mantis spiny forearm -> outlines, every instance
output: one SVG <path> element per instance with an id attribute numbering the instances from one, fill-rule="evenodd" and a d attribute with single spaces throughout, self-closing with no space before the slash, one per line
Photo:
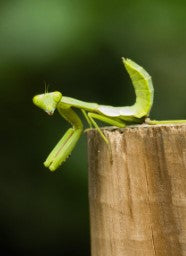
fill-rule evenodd
<path id="1" fill-rule="evenodd" d="M 136 101 L 133 106 L 117 107 L 102 105 L 81 101 L 73 98 L 62 96 L 61 92 L 50 92 L 52 93 L 45 92 L 44 94 L 36 95 L 33 99 L 33 103 L 37 106 L 42 109 L 50 115 L 52 115 L 56 108 L 61 116 L 72 125 L 58 143 L 49 155 L 44 163 L 44 165 L 52 171 L 56 170 L 68 157 L 79 139 L 83 131 L 83 126 L 80 119 L 73 109 L 76 108 L 81 110 L 90 127 L 95 127 L 98 131 L 106 143 L 109 143 L 107 139 L 97 124 L 94 119 L 96 119 L 111 125 L 122 128 L 130 124 L 147 122 L 145 123 L 150 124 L 173 123 L 186 123 L 186 120 L 179 120 L 161 121 L 151 120 L 148 118 L 153 102 L 154 91 L 150 75 L 140 66 L 131 60 L 122 58 L 124 65 L 132 81 L 136 96 Z"/>

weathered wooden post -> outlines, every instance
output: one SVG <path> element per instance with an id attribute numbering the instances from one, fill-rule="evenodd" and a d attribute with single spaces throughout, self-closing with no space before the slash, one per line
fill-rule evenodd
<path id="1" fill-rule="evenodd" d="M 120 129 L 106 128 L 102 130 L 110 142 L 110 147 L 105 143 L 96 130 L 88 130 L 88 136 L 89 166 L 89 190 L 90 210 L 91 232 L 91 256 L 186 256 L 186 125 L 136 125 L 136 126 Z"/>

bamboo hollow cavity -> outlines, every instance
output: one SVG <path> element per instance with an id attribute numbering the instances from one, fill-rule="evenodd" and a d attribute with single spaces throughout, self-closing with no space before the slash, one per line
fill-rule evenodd
<path id="1" fill-rule="evenodd" d="M 122 129 L 102 129 L 106 137 L 110 141 L 109 146 L 104 142 L 96 130 L 88 130 L 89 178 L 89 192 L 90 212 L 91 234 L 91 256 L 186 256 L 186 125 L 139 125 Z"/>

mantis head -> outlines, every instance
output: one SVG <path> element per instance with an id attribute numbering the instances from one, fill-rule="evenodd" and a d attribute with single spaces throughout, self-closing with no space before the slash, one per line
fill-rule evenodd
<path id="1" fill-rule="evenodd" d="M 37 95 L 33 97 L 33 103 L 38 107 L 45 111 L 47 114 L 52 115 L 54 112 L 58 104 L 61 100 L 62 98 L 62 94 L 60 92 L 56 91 L 54 92 L 48 93 L 48 92 L 43 94 Z"/>

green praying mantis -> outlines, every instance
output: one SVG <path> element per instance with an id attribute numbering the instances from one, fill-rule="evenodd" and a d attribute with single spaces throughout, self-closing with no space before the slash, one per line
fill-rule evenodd
<path id="1" fill-rule="evenodd" d="M 74 110 L 74 108 L 80 109 L 90 127 L 95 127 L 105 142 L 109 143 L 102 131 L 97 124 L 95 120 L 96 119 L 113 126 L 123 128 L 127 125 L 145 123 L 150 124 L 173 123 L 186 123 L 186 120 L 176 120 L 162 121 L 150 120 L 148 117 L 153 103 L 154 91 L 151 76 L 140 65 L 129 59 L 122 58 L 125 67 L 131 79 L 136 95 L 136 101 L 133 106 L 116 107 L 81 101 L 76 99 L 64 96 L 58 91 L 37 95 L 33 97 L 33 103 L 38 107 L 45 111 L 48 114 L 52 116 L 56 108 L 63 118 L 73 126 L 69 128 L 51 152 L 44 163 L 44 165 L 52 171 L 54 171 L 68 158 L 80 137 L 83 131 L 83 125 L 79 117 Z"/>

